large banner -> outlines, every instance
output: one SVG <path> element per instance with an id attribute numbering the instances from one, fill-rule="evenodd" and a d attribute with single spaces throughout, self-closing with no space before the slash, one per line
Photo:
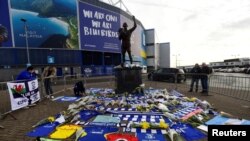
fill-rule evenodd
<path id="1" fill-rule="evenodd" d="M 10 12 L 12 17 L 13 33 L 14 33 L 15 47 L 26 47 L 26 37 L 25 33 L 26 33 L 24 26 L 27 25 L 28 43 L 28 47 L 53 48 L 60 48 L 79 49 L 78 38 L 78 32 L 77 11 L 76 0 L 10 0 L 11 6 Z"/>
<path id="2" fill-rule="evenodd" d="M 9 10 L 8 0 L 0 0 L 0 36 L 4 36 L 4 40 L 1 40 L 0 38 L 0 47 L 10 47 L 14 46 L 12 44 L 12 39 L 10 23 Z"/>
<path id="3" fill-rule="evenodd" d="M 83 2 L 79 2 L 79 21 L 80 37 L 81 49 L 88 50 L 96 51 L 113 52 L 120 52 L 120 46 L 121 42 L 118 38 L 118 31 L 120 27 L 120 15 L 111 11 L 98 7 Z"/>
<path id="4" fill-rule="evenodd" d="M 35 80 L 28 81 L 22 82 L 11 82 L 7 83 L 10 96 L 11 105 L 11 109 L 14 110 L 16 110 L 25 107 L 38 101 L 39 99 L 40 101 L 40 94 L 38 88 L 38 81 L 37 79 Z"/>

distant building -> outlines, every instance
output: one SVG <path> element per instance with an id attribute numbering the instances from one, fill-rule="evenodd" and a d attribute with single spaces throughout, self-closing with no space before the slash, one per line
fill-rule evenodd
<path id="1" fill-rule="evenodd" d="M 234 58 L 232 59 L 227 59 L 222 62 L 210 62 L 210 66 L 213 68 L 225 68 L 240 67 L 246 67 L 250 66 L 250 58 Z"/>
<path id="2" fill-rule="evenodd" d="M 166 68 L 170 67 L 170 43 L 155 43 L 155 30 L 153 29 L 147 29 L 149 30 L 145 30 L 145 41 L 146 47 L 147 61 L 148 71 L 155 70 L 159 68 Z"/>

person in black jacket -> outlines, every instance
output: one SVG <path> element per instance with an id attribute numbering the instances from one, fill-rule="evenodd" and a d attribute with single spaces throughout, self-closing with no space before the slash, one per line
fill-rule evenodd
<path id="1" fill-rule="evenodd" d="M 133 15 L 134 26 L 130 29 L 128 30 L 127 28 L 128 26 L 126 22 L 123 23 L 123 28 L 120 28 L 118 32 L 119 34 L 119 40 L 122 40 L 121 51 L 122 49 L 122 65 L 121 63 L 122 67 L 125 62 L 125 53 L 127 52 L 129 56 L 131 65 L 133 62 L 131 52 L 131 47 L 130 38 L 132 34 L 132 33 L 136 28 L 137 27 L 135 18 Z"/>
<path id="2" fill-rule="evenodd" d="M 198 89 L 198 85 L 200 77 L 199 73 L 201 73 L 201 69 L 199 65 L 196 63 L 194 67 L 192 68 L 190 72 L 192 76 L 192 79 L 189 92 L 192 92 L 193 90 L 194 83 L 197 83 L 195 84 L 196 88 L 195 90 L 197 93 Z"/>
<path id="3" fill-rule="evenodd" d="M 210 74 L 210 68 L 205 64 L 207 63 L 202 63 L 201 72 L 201 79 L 202 89 L 201 93 L 208 93 L 208 74 Z"/>

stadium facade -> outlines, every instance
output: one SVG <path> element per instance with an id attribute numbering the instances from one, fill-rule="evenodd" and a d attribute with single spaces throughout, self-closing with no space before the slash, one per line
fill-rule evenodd
<path id="1" fill-rule="evenodd" d="M 36 67 L 38 73 L 42 72 L 43 68 L 48 65 L 52 65 L 57 67 L 57 75 L 60 76 L 67 74 L 77 74 L 84 73 L 84 70 L 90 70 L 94 75 L 111 74 L 114 66 L 120 64 L 121 60 L 121 51 L 120 47 L 121 43 L 118 39 L 118 30 L 122 25 L 123 22 L 128 22 L 129 28 L 133 26 L 133 22 L 131 16 L 119 8 L 97 0 L 35 0 L 31 1 L 23 0 L 0 0 L 0 24 L 6 27 L 8 34 L 8 40 L 2 43 L 2 47 L 0 47 L 0 55 L 4 57 L 0 61 L 0 73 L 9 75 L 2 76 L 1 80 L 10 80 L 11 75 L 15 75 L 29 63 Z M 147 65 L 146 44 L 148 39 L 145 35 L 146 31 L 141 22 L 137 18 L 137 27 L 131 38 L 133 59 L 136 64 Z M 154 36 L 153 32 L 150 36 Z M 27 30 L 24 29 L 26 25 Z"/>

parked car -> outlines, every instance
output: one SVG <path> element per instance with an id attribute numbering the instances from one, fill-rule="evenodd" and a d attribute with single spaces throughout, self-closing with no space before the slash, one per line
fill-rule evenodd
<path id="1" fill-rule="evenodd" d="M 185 74 L 183 70 L 184 69 L 170 68 L 160 68 L 160 69 L 153 71 L 148 74 L 148 78 L 149 80 L 158 81 L 166 81 L 175 83 L 177 78 L 177 82 L 180 83 L 180 82 L 185 80 Z"/>

